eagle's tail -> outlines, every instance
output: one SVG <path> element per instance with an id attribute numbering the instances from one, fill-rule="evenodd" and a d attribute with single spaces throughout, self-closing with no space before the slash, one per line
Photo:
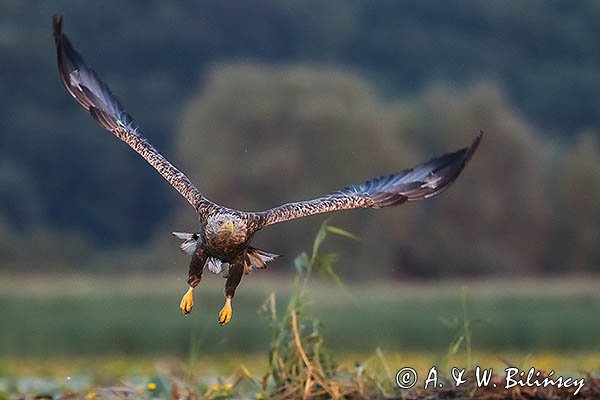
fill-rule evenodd
<path id="1" fill-rule="evenodd" d="M 197 247 L 199 236 L 197 233 L 173 232 L 172 231 L 172 235 L 184 241 L 180 245 L 179 247 L 182 252 L 188 255 L 192 255 L 195 251 Z"/>
<path id="2" fill-rule="evenodd" d="M 249 275 L 254 268 L 261 269 L 266 268 L 266 263 L 272 261 L 280 256 L 276 254 L 271 253 L 249 246 L 246 252 L 244 273 Z"/>

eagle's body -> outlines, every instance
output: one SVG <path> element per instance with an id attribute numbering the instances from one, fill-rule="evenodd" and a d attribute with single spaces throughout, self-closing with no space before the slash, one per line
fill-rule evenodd
<path id="1" fill-rule="evenodd" d="M 211 272 L 220 273 L 225 262 L 229 266 L 225 288 L 226 303 L 219 315 L 219 322 L 223 325 L 229 322 L 232 313 L 231 300 L 243 275 L 251 272 L 253 268 L 265 268 L 267 262 L 274 260 L 278 256 L 250 246 L 250 242 L 256 232 L 269 225 L 293 219 L 331 211 L 358 208 L 379 208 L 399 205 L 405 202 L 425 199 L 441 193 L 457 178 L 477 148 L 481 139 L 481 132 L 470 146 L 434 159 L 413 168 L 369 180 L 360 185 L 352 185 L 328 195 L 311 200 L 285 204 L 262 212 L 246 212 L 221 206 L 205 198 L 185 175 L 160 154 L 144 136 L 129 114 L 72 46 L 63 32 L 62 16 L 55 16 L 53 23 L 60 78 L 69 94 L 104 128 L 126 143 L 160 173 L 194 208 L 198 214 L 200 229 L 196 234 L 172 232 L 183 241 L 181 250 L 192 256 L 188 276 L 189 290 L 182 298 L 180 307 L 184 314 L 188 314 L 193 306 L 193 289 L 199 284 L 205 265 Z"/>

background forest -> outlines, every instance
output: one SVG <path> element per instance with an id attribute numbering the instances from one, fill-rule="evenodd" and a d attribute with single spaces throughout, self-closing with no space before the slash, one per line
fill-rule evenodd
<path id="1" fill-rule="evenodd" d="M 168 232 L 197 229 L 194 212 L 146 163 L 96 125 L 73 104 L 58 82 L 49 16 L 64 11 L 67 34 L 131 112 L 152 142 L 189 176 L 210 199 L 237 208 L 262 210 L 290 200 L 308 199 L 376 175 L 396 171 L 468 144 L 481 128 L 486 136 L 472 164 L 451 190 L 432 201 L 374 212 L 367 210 L 337 214 L 334 222 L 364 239 L 360 245 L 340 241 L 332 245 L 342 253 L 343 277 L 433 277 L 567 273 L 598 273 L 600 261 L 600 155 L 598 139 L 600 91 L 599 2 L 533 1 L 522 2 L 422 1 L 328 1 L 197 2 L 185 5 L 161 1 L 127 2 L 38 2 L 4 1 L 0 4 L 0 48 L 2 56 L 0 105 L 0 268 L 6 271 L 60 271 L 171 270 L 177 243 Z M 259 246 L 281 254 L 291 254 L 309 245 L 322 216 L 270 228 L 256 238 Z M 271 273 L 288 272 L 286 268 L 271 268 Z M 183 272 L 185 259 L 177 258 Z"/>

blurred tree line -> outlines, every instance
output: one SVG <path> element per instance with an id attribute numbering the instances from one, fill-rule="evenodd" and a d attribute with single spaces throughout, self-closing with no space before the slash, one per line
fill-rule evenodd
<path id="1" fill-rule="evenodd" d="M 16 264 L 45 270 L 73 265 L 86 268 L 139 264 L 139 268 L 159 268 L 176 250 L 165 234 L 171 229 L 196 229 L 194 214 L 146 163 L 91 122 L 64 93 L 57 76 L 49 19 L 54 12 L 65 13 L 67 34 L 136 118 L 152 142 L 187 173 L 210 199 L 241 209 L 263 209 L 288 201 L 311 198 L 382 173 L 395 171 L 469 143 L 480 128 L 487 132 L 481 150 L 455 186 L 437 200 L 374 212 L 366 209 L 337 215 L 335 222 L 365 238 L 363 245 L 339 244 L 351 275 L 403 276 L 599 271 L 600 245 L 600 151 L 596 132 L 600 122 L 600 57 L 595 49 L 599 36 L 600 5 L 596 1 L 565 2 L 377 1 L 291 1 L 170 3 L 158 1 L 84 3 L 73 1 L 50 2 L 4 1 L 0 6 L 0 49 L 3 55 L 0 94 L 0 269 L 14 270 Z M 268 229 L 256 239 L 267 250 L 289 255 L 308 244 L 321 216 Z M 226 60 L 251 60 L 226 64 Z"/>
<path id="2" fill-rule="evenodd" d="M 398 102 L 380 99 L 365 80 L 341 70 L 306 67 L 274 67 L 263 65 L 234 64 L 216 68 L 209 74 L 207 83 L 189 104 L 182 119 L 178 148 L 183 166 L 213 199 L 225 204 L 251 210 L 264 209 L 288 201 L 312 198 L 380 174 L 396 171 L 469 144 L 480 128 L 486 131 L 482 146 L 465 172 L 450 190 L 437 198 L 399 208 L 338 213 L 335 221 L 366 239 L 363 245 L 338 243 L 352 272 L 364 276 L 383 271 L 382 266 L 388 266 L 387 273 L 412 276 L 430 276 L 500 274 L 533 274 L 545 272 L 596 271 L 599 264 L 600 224 L 600 149 L 595 135 L 585 132 L 565 140 L 548 140 L 515 109 L 497 86 L 486 81 L 475 82 L 463 90 L 437 84 L 418 95 Z M 269 246 L 290 255 L 301 244 L 305 246 L 321 217 L 273 227 L 263 233 Z M 187 211 L 168 226 L 186 226 L 193 230 Z"/>

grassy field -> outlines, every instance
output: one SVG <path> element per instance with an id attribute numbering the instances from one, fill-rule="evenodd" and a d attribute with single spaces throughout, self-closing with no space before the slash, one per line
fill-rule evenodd
<path id="1" fill-rule="evenodd" d="M 192 346 L 203 354 L 241 353 L 248 354 L 264 352 L 267 346 L 268 320 L 259 316 L 259 308 L 272 290 L 282 306 L 289 295 L 292 280 L 266 280 L 256 272 L 244 281 L 234 301 L 234 316 L 231 324 L 221 328 L 215 321 L 222 303 L 222 278 L 209 275 L 196 295 L 196 305 L 190 316 L 182 317 L 177 305 L 186 285 L 181 277 L 161 276 L 151 280 L 146 277 L 127 277 L 3 278 L 0 282 L 0 310 L 3 322 L 0 328 L 0 356 L 28 357 L 122 355 L 142 357 L 165 354 L 186 357 Z M 405 284 L 371 283 L 349 286 L 353 299 L 337 287 L 315 282 L 309 288 L 309 310 L 323 322 L 325 336 L 333 349 L 342 353 L 365 354 L 379 347 L 391 352 L 419 352 L 444 353 L 456 331 L 443 322 L 461 316 L 460 283 Z M 474 351 L 534 353 L 547 352 L 584 353 L 600 350 L 600 294 L 597 280 L 565 280 L 473 283 L 468 286 L 468 302 L 470 317 L 482 320 L 472 326 Z"/>
<path id="2" fill-rule="evenodd" d="M 258 378 L 267 370 L 270 321 L 260 310 L 269 293 L 274 292 L 281 313 L 290 295 L 292 278 L 275 280 L 255 273 L 244 281 L 235 299 L 233 320 L 227 327 L 219 327 L 215 321 L 222 302 L 222 278 L 208 275 L 196 296 L 197 303 L 191 315 L 183 318 L 178 309 L 178 302 L 186 286 L 182 276 L 116 277 L 69 276 L 48 278 L 36 277 L 3 277 L 0 281 L 0 394 L 6 386 L 19 393 L 38 393 L 42 390 L 89 390 L 96 385 L 122 384 L 144 390 L 161 376 L 217 383 L 220 377 L 232 376 L 245 368 Z M 392 372 L 409 365 L 424 374 L 433 364 L 446 372 L 453 366 L 468 367 L 463 342 L 459 352 L 452 353 L 449 348 L 464 316 L 460 299 L 462 282 L 408 284 L 394 283 L 366 283 L 350 285 L 348 294 L 336 286 L 327 285 L 318 279 L 309 284 L 307 310 L 321 321 L 324 339 L 338 361 L 344 366 L 383 364 Z M 501 370 L 508 365 L 566 372 L 600 374 L 600 294 L 597 279 L 568 279 L 541 281 L 493 281 L 468 283 L 466 304 L 471 327 L 473 358 L 471 364 Z"/>

